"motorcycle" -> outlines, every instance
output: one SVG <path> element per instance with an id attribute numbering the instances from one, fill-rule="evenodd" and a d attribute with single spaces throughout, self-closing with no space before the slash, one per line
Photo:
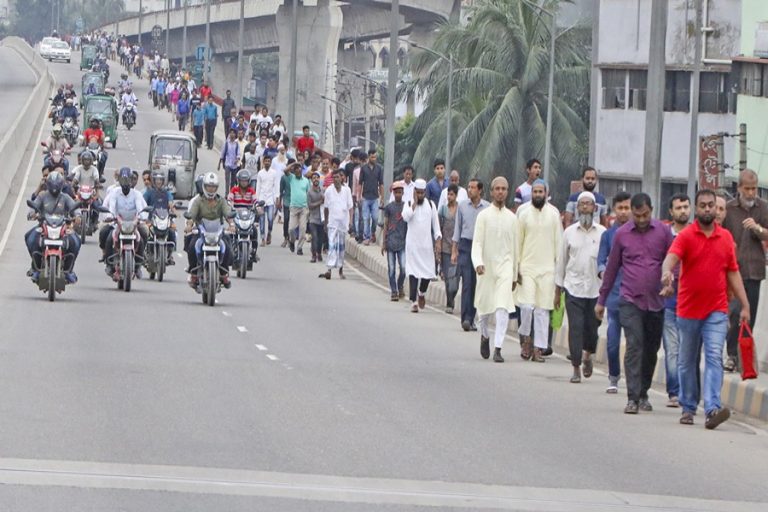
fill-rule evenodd
<path id="1" fill-rule="evenodd" d="M 62 125 L 62 134 L 66 139 L 70 146 L 74 146 L 76 143 L 80 134 L 79 127 L 75 121 L 72 117 L 66 117 Z"/>
<path id="2" fill-rule="evenodd" d="M 123 115 L 123 123 L 129 131 L 135 124 L 136 120 L 136 115 L 133 103 L 127 103 L 124 108 Z"/>
<path id="3" fill-rule="evenodd" d="M 64 255 L 63 248 L 68 224 L 71 222 L 71 218 L 67 216 L 51 214 L 44 214 L 36 208 L 34 203 L 28 199 L 27 205 L 38 213 L 40 227 L 36 228 L 41 235 L 41 255 L 42 267 L 34 270 L 41 272 L 37 283 L 40 290 L 47 293 L 48 301 L 54 302 L 57 293 L 61 293 L 65 290 L 66 284 L 63 267 L 64 261 Z"/>
<path id="4" fill-rule="evenodd" d="M 78 233 L 82 244 L 85 244 L 87 236 L 91 235 L 96 231 L 97 225 L 97 217 L 94 215 L 95 209 L 96 192 L 94 187 L 81 185 L 78 188 L 77 200 L 81 203 L 80 223 Z"/>
<path id="5" fill-rule="evenodd" d="M 264 202 L 260 201 L 252 208 L 237 208 L 234 220 L 236 232 L 233 247 L 233 263 L 237 270 L 237 277 L 245 279 L 249 270 L 252 270 L 253 263 L 258 261 L 253 244 L 253 240 L 258 240 L 258 219 L 263 213 Z"/>
<path id="6" fill-rule="evenodd" d="M 222 288 L 220 277 L 222 272 L 224 245 L 224 225 L 218 221 L 203 220 L 198 226 L 197 233 L 203 240 L 202 255 L 198 261 L 198 266 L 189 272 L 195 272 L 198 278 L 196 291 L 202 294 L 203 303 L 211 306 L 215 306 L 216 295 Z"/>
<path id="7" fill-rule="evenodd" d="M 165 209 L 155 209 L 151 216 L 151 224 L 150 235 L 146 245 L 144 264 L 149 274 L 149 278 L 154 279 L 156 275 L 158 282 L 162 282 L 164 277 L 169 256 L 175 249 L 175 243 L 169 240 L 169 234 L 175 214 L 171 214 Z"/>
<path id="8" fill-rule="evenodd" d="M 107 222 L 114 222 L 113 238 L 114 250 L 107 263 L 115 269 L 112 278 L 117 284 L 119 289 L 127 292 L 131 291 L 132 281 L 136 274 L 136 262 L 140 239 L 140 234 L 138 229 L 139 215 L 152 210 L 150 206 L 136 213 L 133 218 L 127 219 L 120 216 L 106 219 Z M 110 213 L 107 208 L 100 207 L 96 210 L 105 213 Z"/>
<path id="9" fill-rule="evenodd" d="M 53 104 L 49 111 L 49 116 L 52 125 L 56 125 L 60 118 L 60 114 L 63 109 L 63 104 Z"/>
<path id="10" fill-rule="evenodd" d="M 66 176 L 69 172 L 69 160 L 63 156 L 70 153 L 69 149 L 63 153 L 58 150 L 50 151 L 46 142 L 41 142 L 41 146 L 43 147 L 43 154 L 44 158 L 43 165 L 43 169 L 47 169 L 52 170 L 57 167 L 60 167 L 64 169 Z"/>
<path id="11" fill-rule="evenodd" d="M 103 179 L 106 161 L 107 161 L 107 155 L 103 148 L 99 144 L 94 142 L 87 143 L 86 149 L 91 152 L 94 156 L 94 163 L 97 167 L 99 173 L 100 179 Z M 78 164 L 80 164 L 79 157 L 78 159 Z"/>

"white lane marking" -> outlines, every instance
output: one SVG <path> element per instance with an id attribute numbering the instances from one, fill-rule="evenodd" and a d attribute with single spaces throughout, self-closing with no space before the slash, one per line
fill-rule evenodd
<path id="1" fill-rule="evenodd" d="M 448 482 L 386 478 L 371 478 L 204 467 L 22 459 L 0 459 L 0 484 L 41 487 L 71 487 L 83 489 L 115 489 L 135 491 L 162 491 L 188 494 L 285 498 L 334 503 L 382 504 L 443 509 L 457 508 L 477 510 L 488 509 L 498 510 L 568 512 L 638 512 L 655 510 L 712 512 L 726 510 L 738 510 L 742 512 L 764 512 L 765 502 L 742 502 L 635 493 L 606 490 L 531 487 L 461 482 Z"/>
<path id="2" fill-rule="evenodd" d="M 237 330 L 242 333 L 244 333 L 248 332 L 248 329 L 244 326 L 237 326 Z"/>
<path id="3" fill-rule="evenodd" d="M 255 347 L 260 351 L 266 351 L 269 349 L 265 346 L 260 344 L 255 344 Z"/>
<path id="4" fill-rule="evenodd" d="M 37 156 L 35 150 L 33 149 L 25 174 L 10 216 L 6 228 L 0 241 L 0 256 L 2 256 L 7 244 L 13 226 L 21 204 L 22 199 L 24 198 L 31 170 Z M 43 131 L 46 125 L 45 119 L 42 120 L 36 140 L 42 140 Z M 52 89 L 48 92 L 52 94 Z"/>
<path id="5" fill-rule="evenodd" d="M 222 311 L 222 314 L 226 317 L 231 317 L 232 315 L 231 313 L 226 311 Z"/>
<path id="6" fill-rule="evenodd" d="M 279 358 L 276 356 L 272 354 L 267 354 L 266 357 L 271 360 L 274 361 L 279 361 Z"/>

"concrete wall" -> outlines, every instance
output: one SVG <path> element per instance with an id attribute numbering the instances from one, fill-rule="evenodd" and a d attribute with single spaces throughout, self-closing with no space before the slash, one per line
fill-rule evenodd
<path id="1" fill-rule="evenodd" d="M 40 124 L 42 114 L 46 110 L 54 83 L 54 79 L 48 70 L 46 63 L 33 48 L 21 39 L 16 37 L 6 37 L 0 43 L 4 47 L 10 48 L 19 53 L 25 61 L 29 63 L 40 81 L 32 91 L 13 125 L 15 129 L 7 131 L 0 143 L 0 160 L 2 164 L 0 168 L 0 208 L 3 207 L 12 190 L 17 189 L 20 185 L 19 181 L 27 167 L 28 148 L 37 148 L 38 142 L 36 138 Z"/>
<path id="2" fill-rule="evenodd" d="M 741 10 L 743 26 L 740 49 L 740 55 L 751 57 L 754 51 L 756 29 L 757 23 L 768 21 L 768 3 L 764 0 L 742 0 L 742 10 Z"/>

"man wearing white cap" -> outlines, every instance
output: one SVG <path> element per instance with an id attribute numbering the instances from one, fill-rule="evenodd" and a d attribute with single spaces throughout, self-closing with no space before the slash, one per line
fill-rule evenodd
<path id="1" fill-rule="evenodd" d="M 517 216 L 505 206 L 509 191 L 508 181 L 503 177 L 496 177 L 491 184 L 492 205 L 481 211 L 477 216 L 471 250 L 472 261 L 477 273 L 477 283 L 475 297 L 475 305 L 480 316 L 481 342 L 481 356 L 485 359 L 490 358 L 489 335 L 488 326 L 491 316 L 495 315 L 496 326 L 494 340 L 495 349 L 493 358 L 494 362 L 504 362 L 501 351 L 509 320 L 509 313 L 515 310 L 514 296 L 513 292 L 518 273 L 519 257 L 519 229 Z"/>
<path id="2" fill-rule="evenodd" d="M 409 286 L 410 298 L 412 303 L 411 312 L 416 313 L 425 306 L 425 295 L 430 281 L 436 277 L 435 271 L 437 255 L 435 241 L 441 238 L 441 234 L 436 207 L 432 201 L 426 199 L 426 192 L 427 184 L 422 178 L 415 181 L 414 199 L 403 208 L 402 218 L 408 225 L 406 237 L 406 272 L 409 277 Z"/>
<path id="3" fill-rule="evenodd" d="M 562 247 L 558 260 L 555 278 L 557 287 L 555 295 L 555 307 L 559 307 L 561 292 L 564 288 L 566 296 L 566 309 L 569 327 L 569 345 L 573 374 L 570 383 L 581 383 L 581 366 L 583 360 L 583 373 L 585 378 L 590 378 L 593 368 L 591 357 L 597 346 L 599 320 L 590 312 L 594 311 L 602 282 L 598 276 L 597 261 L 601 238 L 606 228 L 599 224 L 599 216 L 595 218 L 596 202 L 594 194 L 585 190 L 579 194 L 576 207 L 577 215 L 577 223 L 571 225 L 564 231 Z"/>
<path id="4" fill-rule="evenodd" d="M 520 308 L 520 317 L 519 333 L 522 347 L 521 358 L 538 362 L 544 362 L 544 352 L 548 346 L 550 315 L 555 300 L 555 268 L 560 249 L 562 234 L 562 228 L 559 210 L 547 201 L 548 186 L 544 180 L 536 179 L 531 186 L 531 201 L 522 205 L 517 211 L 520 228 L 520 243 L 521 247 L 519 273 L 520 283 L 516 290 L 516 300 Z"/>

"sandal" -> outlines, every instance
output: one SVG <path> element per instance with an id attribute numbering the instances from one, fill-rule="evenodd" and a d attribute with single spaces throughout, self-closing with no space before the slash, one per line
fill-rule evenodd
<path id="1" fill-rule="evenodd" d="M 535 348 L 532 356 L 531 361 L 539 363 L 543 363 L 547 360 L 543 357 L 542 350 L 543 349 Z"/>
<path id="2" fill-rule="evenodd" d="M 680 424 L 685 425 L 693 425 L 694 423 L 694 417 L 692 413 L 688 412 L 684 412 L 679 420 Z"/>
<path id="3" fill-rule="evenodd" d="M 521 336 L 521 351 L 520 355 L 522 359 L 526 360 L 530 360 L 532 356 L 532 339 L 528 336 Z"/>
<path id="4" fill-rule="evenodd" d="M 584 378 L 590 378 L 593 372 L 593 363 L 591 359 L 591 358 L 583 361 L 583 374 Z"/>

